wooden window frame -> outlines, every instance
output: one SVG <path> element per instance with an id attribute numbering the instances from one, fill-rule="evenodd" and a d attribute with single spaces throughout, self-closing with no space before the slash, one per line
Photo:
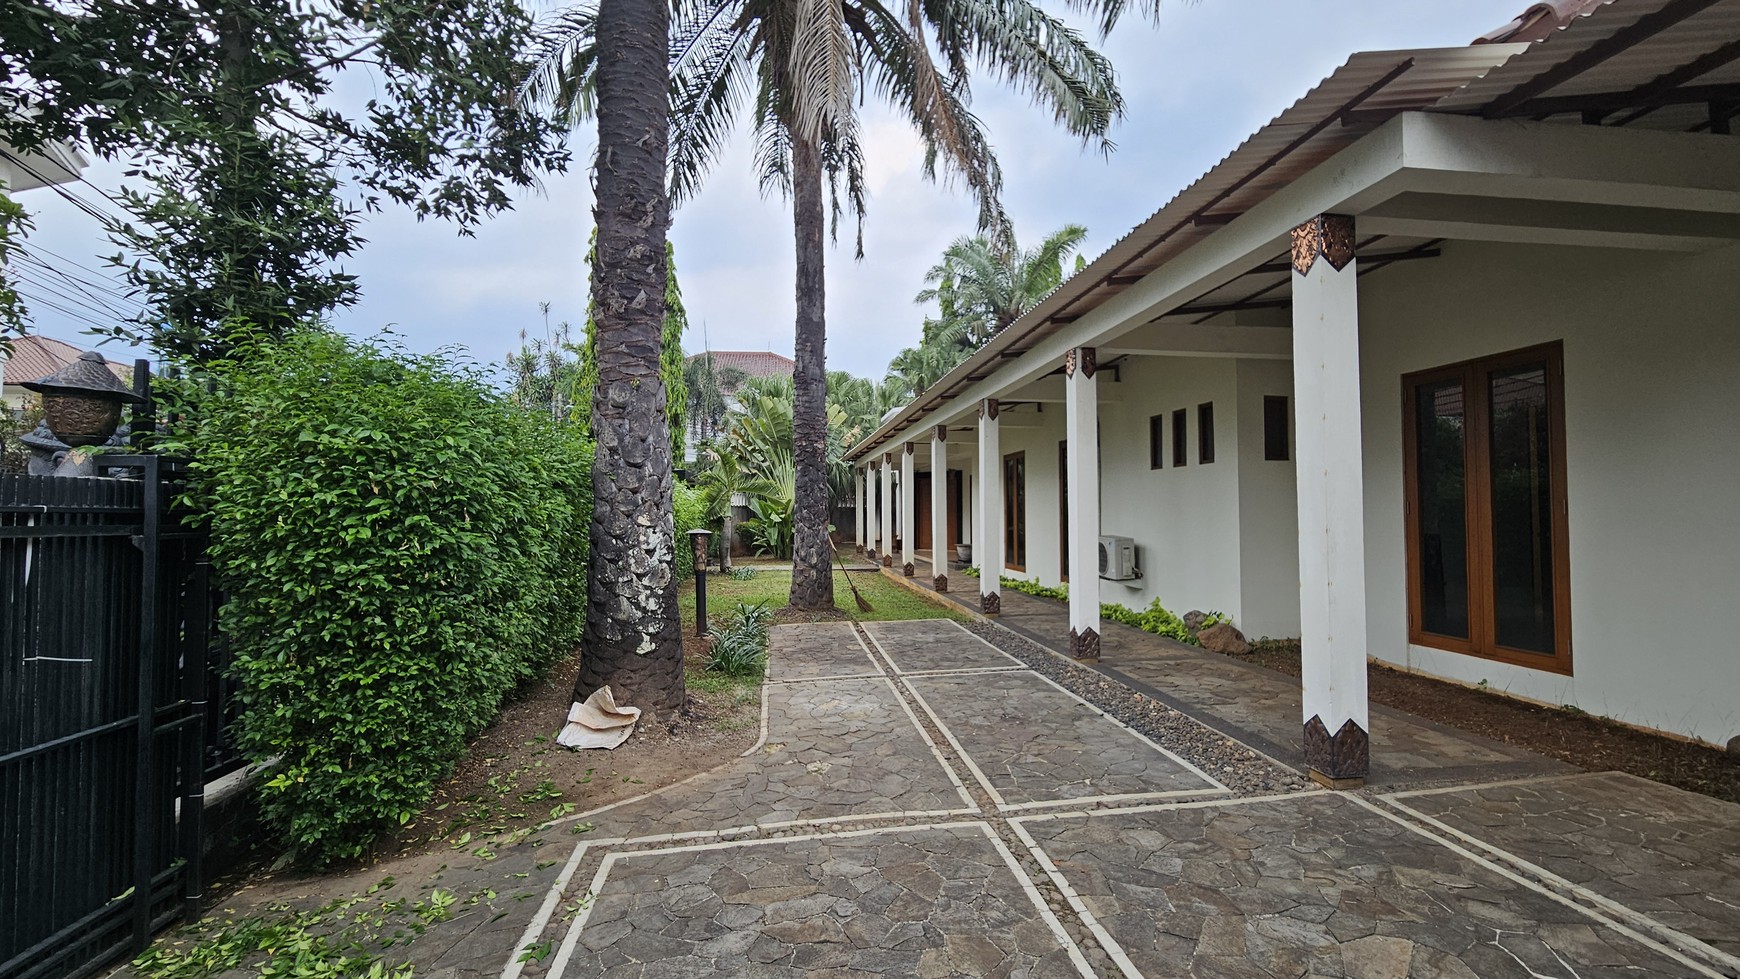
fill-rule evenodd
<path id="1" fill-rule="evenodd" d="M 1026 455 L 1025 450 L 1004 454 L 1002 464 L 1004 523 L 1004 569 L 1025 572 L 1027 555 L 1026 486 Z M 1022 490 L 1018 504 L 1010 480 L 1012 463 L 1020 461 Z M 1021 563 L 1014 563 L 1018 543 Z"/>
<path id="2" fill-rule="evenodd" d="M 1288 397 L 1280 395 L 1265 395 L 1263 399 L 1264 461 L 1291 461 L 1290 414 Z M 1270 426 L 1274 419 L 1270 413 L 1278 403 L 1279 409 L 1279 427 L 1277 440 L 1277 431 Z"/>
<path id="3" fill-rule="evenodd" d="M 1164 468 L 1165 457 L 1164 452 L 1164 436 L 1166 425 L 1166 414 L 1150 415 L 1149 425 L 1150 470 L 1160 470 Z"/>
<path id="4" fill-rule="evenodd" d="M 1188 409 L 1176 409 L 1171 413 L 1172 423 L 1172 464 L 1174 468 L 1184 467 L 1188 465 Z"/>
<path id="5" fill-rule="evenodd" d="M 1403 375 L 1402 379 L 1404 499 L 1408 630 L 1409 643 L 1562 675 L 1573 675 L 1562 343 L 1553 342 Z M 1548 427 L 1551 487 L 1554 650 L 1551 654 L 1499 646 L 1496 640 L 1490 466 L 1491 437 L 1489 374 L 1498 369 L 1540 363 L 1546 364 Z M 1468 639 L 1426 632 L 1423 628 L 1420 530 L 1415 515 L 1418 497 L 1416 387 L 1452 379 L 1462 384 L 1464 401 L 1464 459 L 1467 586 L 1469 635 Z"/>
<path id="6" fill-rule="evenodd" d="M 1214 464 L 1215 459 L 1214 430 L 1214 402 L 1200 403 L 1197 408 L 1198 436 L 1198 465 Z"/>

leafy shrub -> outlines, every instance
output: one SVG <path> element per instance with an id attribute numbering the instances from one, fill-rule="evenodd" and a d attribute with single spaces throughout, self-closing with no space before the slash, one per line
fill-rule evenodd
<path id="1" fill-rule="evenodd" d="M 1117 604 L 1101 604 L 1101 617 L 1137 627 L 1151 633 L 1168 637 L 1187 644 L 1197 645 L 1196 636 L 1187 628 L 1181 618 L 1164 607 L 1157 597 L 1145 610 L 1139 611 Z M 1204 628 L 1216 621 L 1224 621 L 1224 616 L 1214 612 L 1215 617 L 1205 623 Z"/>
<path id="2" fill-rule="evenodd" d="M 726 571 L 729 578 L 740 581 L 752 580 L 757 577 L 759 573 L 758 569 L 753 566 L 745 565 L 735 565 Z"/>
<path id="3" fill-rule="evenodd" d="M 222 612 L 245 702 L 239 737 L 253 759 L 283 758 L 263 790 L 263 813 L 277 834 L 303 861 L 317 864 L 360 856 L 374 837 L 415 814 L 459 757 L 466 739 L 495 718 L 505 695 L 578 645 L 584 612 L 591 451 L 575 432 L 508 405 L 471 372 L 317 331 L 265 348 L 218 370 L 220 393 L 200 397 L 186 439 L 200 483 L 194 501 L 208 514 L 214 565 L 230 598 Z"/>
<path id="4" fill-rule="evenodd" d="M 757 554 L 768 554 L 778 558 L 790 558 L 793 543 L 795 508 L 790 500 L 772 497 L 750 497 L 749 507 L 754 516 L 744 523 L 742 529 Z"/>
<path id="5" fill-rule="evenodd" d="M 679 481 L 674 485 L 673 498 L 674 528 L 676 541 L 675 554 L 675 574 L 680 580 L 694 575 L 693 550 L 687 535 L 690 530 L 706 527 L 707 517 L 707 496 L 704 491 Z"/>
<path id="6" fill-rule="evenodd" d="M 707 666 L 708 670 L 734 676 L 751 676 L 759 674 L 763 668 L 772 620 L 772 612 L 765 602 L 752 605 L 740 602 L 709 633 L 712 643 Z"/>

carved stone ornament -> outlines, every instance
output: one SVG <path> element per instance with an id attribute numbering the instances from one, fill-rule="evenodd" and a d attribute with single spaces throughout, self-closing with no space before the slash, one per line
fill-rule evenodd
<path id="1" fill-rule="evenodd" d="M 1305 724 L 1303 741 L 1307 764 L 1313 775 L 1341 783 L 1365 779 L 1369 770 L 1369 739 L 1367 733 L 1351 719 L 1347 720 L 1334 735 L 1330 734 L 1320 716 L 1315 715 Z"/>
<path id="2" fill-rule="evenodd" d="M 1097 662 L 1100 658 L 1101 648 L 1101 639 L 1097 632 L 1091 628 L 1078 633 L 1073 627 L 1070 632 L 1070 649 L 1072 657 L 1079 661 Z"/>
<path id="3" fill-rule="evenodd" d="M 988 616 L 1000 614 L 1000 593 L 993 592 L 988 594 L 981 594 L 981 613 Z"/>
<path id="4" fill-rule="evenodd" d="M 947 426 L 938 424 L 935 428 L 935 440 L 939 442 L 946 442 L 947 438 Z"/>
<path id="5" fill-rule="evenodd" d="M 1066 354 L 1064 364 L 1064 370 L 1066 377 L 1073 377 L 1076 372 L 1079 348 L 1070 348 Z"/>
<path id="6" fill-rule="evenodd" d="M 914 453 L 914 446 L 911 442 L 905 444 L 904 449 L 904 454 L 911 457 Z"/>
<path id="7" fill-rule="evenodd" d="M 982 419 L 987 417 L 992 420 L 996 420 L 1000 409 L 998 399 L 985 399 L 980 402 L 978 408 L 978 417 Z"/>
<path id="8" fill-rule="evenodd" d="M 882 564 L 884 568 L 892 568 L 892 555 L 884 554 L 882 557 Z"/>
<path id="9" fill-rule="evenodd" d="M 1291 233 L 1291 262 L 1293 270 L 1300 275 L 1307 275 L 1319 257 L 1326 259 L 1335 271 L 1344 270 L 1354 257 L 1354 220 L 1351 216 L 1327 214 L 1316 217 L 1293 229 Z"/>
<path id="10" fill-rule="evenodd" d="M 892 466 L 893 457 L 891 452 L 885 452 L 883 458 L 883 464 L 885 467 Z"/>
<path id="11" fill-rule="evenodd" d="M 1080 369 L 1084 378 L 1092 378 L 1097 370 L 1097 352 L 1095 347 L 1080 347 Z"/>
<path id="12" fill-rule="evenodd" d="M 936 592 L 941 593 L 948 593 L 948 579 L 947 575 L 936 575 L 933 579 L 933 585 Z"/>
<path id="13" fill-rule="evenodd" d="M 914 577 L 916 572 L 915 565 L 911 562 L 905 562 L 902 571 L 904 577 Z"/>

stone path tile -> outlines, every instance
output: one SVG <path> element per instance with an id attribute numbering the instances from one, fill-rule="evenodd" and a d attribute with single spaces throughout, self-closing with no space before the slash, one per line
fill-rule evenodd
<path id="1" fill-rule="evenodd" d="M 1102 659 L 1094 668 L 1286 764 L 1303 769 L 1301 692 L 1298 679 L 1109 621 L 1102 624 Z M 1368 781 L 1372 786 L 1397 787 L 1452 781 L 1468 782 L 1575 772 L 1568 764 L 1379 705 L 1371 706 L 1371 771 Z M 1059 653 L 1067 652 L 1068 608 L 1061 602 L 1004 589 L 997 623 Z M 942 598 L 975 603 L 972 597 L 949 594 Z M 912 579 L 924 587 L 928 576 Z"/>
<path id="2" fill-rule="evenodd" d="M 1032 671 L 927 676 L 902 678 L 1000 807 L 1009 810 L 1065 801 L 1224 791 L 1224 786 Z"/>
<path id="3" fill-rule="evenodd" d="M 1071 977 L 1090 974 L 1078 952 L 983 822 L 940 827 L 880 830 L 856 834 L 611 854 L 594 879 L 595 901 L 573 927 L 551 964 L 550 977 L 685 976 L 927 976 Z"/>
<path id="4" fill-rule="evenodd" d="M 1020 668 L 1026 665 L 980 639 L 951 619 L 867 623 L 863 626 L 876 645 L 892 662 L 900 673 L 909 673 L 938 670 Z"/>
<path id="5" fill-rule="evenodd" d="M 874 814 L 977 811 L 916 723 L 887 678 L 799 681 L 767 685 L 767 741 L 750 756 L 659 794 L 597 813 L 567 817 L 566 823 L 583 821 L 594 825 L 591 837 L 627 838 L 800 820 L 817 820 Z"/>
<path id="6" fill-rule="evenodd" d="M 783 625 L 771 630 L 768 649 L 768 677 L 773 680 L 807 679 L 854 676 L 884 672 L 848 622 Z"/>
<path id="7" fill-rule="evenodd" d="M 1740 971 L 1740 806 L 1625 774 L 1614 772 L 1448 790 L 1397 794 L 1385 798 L 1397 807 L 1478 842 L 1513 861 L 1518 859 L 1715 948 L 1728 968 Z"/>
<path id="8" fill-rule="evenodd" d="M 1143 975 L 1239 979 L 1288 976 L 1492 979 L 1637 979 L 1701 974 L 1688 959 L 1671 957 L 1342 795 L 1317 793 L 1239 804 L 1213 803 L 1107 812 L 1071 818 L 1018 817 L 1014 820 L 1045 853 L 1136 972 Z"/>

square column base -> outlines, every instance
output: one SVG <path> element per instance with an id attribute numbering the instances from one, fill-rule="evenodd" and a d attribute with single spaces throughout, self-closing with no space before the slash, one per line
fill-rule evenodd
<path id="1" fill-rule="evenodd" d="M 1000 614 L 1000 594 L 995 593 L 981 595 L 981 613 L 987 616 L 994 616 Z"/>
<path id="2" fill-rule="evenodd" d="M 936 592 L 941 593 L 948 593 L 948 577 L 945 575 L 937 575 L 933 577 L 933 587 Z"/>
<path id="3" fill-rule="evenodd" d="M 1070 647 L 1071 656 L 1078 661 L 1085 662 L 1099 662 L 1101 649 L 1101 640 L 1099 634 L 1092 628 L 1078 633 L 1073 627 L 1070 632 Z"/>
<path id="4" fill-rule="evenodd" d="M 882 565 L 883 567 L 890 568 L 893 566 L 892 555 L 883 555 L 881 559 Z"/>
<path id="5" fill-rule="evenodd" d="M 903 564 L 902 572 L 904 577 L 914 577 L 916 572 L 915 565 L 910 561 Z"/>
<path id="6" fill-rule="evenodd" d="M 1340 790 L 1361 787 L 1369 773 L 1369 736 L 1360 726 L 1350 719 L 1332 736 L 1320 716 L 1315 715 L 1305 724 L 1303 740 L 1306 761 L 1311 779 L 1328 788 Z"/>

